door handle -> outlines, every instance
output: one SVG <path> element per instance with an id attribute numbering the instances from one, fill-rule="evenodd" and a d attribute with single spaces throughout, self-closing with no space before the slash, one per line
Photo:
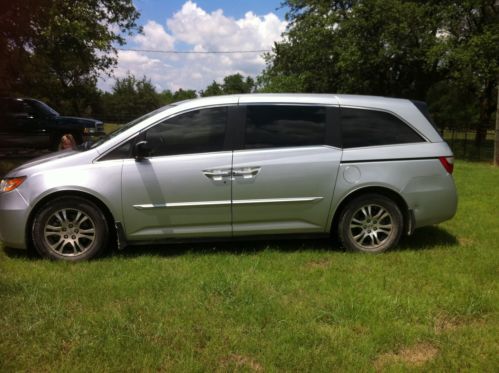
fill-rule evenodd
<path id="1" fill-rule="evenodd" d="M 258 174 L 261 169 L 261 167 L 250 167 L 246 168 L 236 169 L 233 171 L 233 176 L 241 176 L 246 179 L 253 178 Z"/>
<path id="2" fill-rule="evenodd" d="M 209 178 L 215 181 L 219 181 L 223 180 L 224 177 L 229 177 L 232 175 L 231 174 L 230 170 L 203 170 L 203 174 Z"/>

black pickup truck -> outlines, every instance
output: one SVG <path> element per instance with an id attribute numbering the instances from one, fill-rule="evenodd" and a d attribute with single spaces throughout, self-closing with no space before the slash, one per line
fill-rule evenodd
<path id="1" fill-rule="evenodd" d="M 0 98 L 0 147 L 7 148 L 31 148 L 57 150 L 58 145 L 63 135 L 68 133 L 72 134 L 78 144 L 94 136 L 99 136 L 104 134 L 103 127 L 103 122 L 94 119 L 60 116 L 59 113 L 44 103 L 35 99 L 25 98 Z"/>

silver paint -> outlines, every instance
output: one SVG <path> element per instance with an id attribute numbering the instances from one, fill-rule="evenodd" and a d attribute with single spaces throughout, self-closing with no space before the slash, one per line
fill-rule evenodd
<path id="1" fill-rule="evenodd" d="M 451 218 L 456 211 L 457 197 L 453 180 L 435 157 L 452 155 L 452 151 L 418 109 L 408 100 L 366 96 L 307 94 L 252 94 L 201 98 L 165 107 L 95 148 L 84 152 L 61 152 L 29 162 L 9 172 L 7 177 L 27 176 L 25 182 L 15 191 L 0 194 L 0 239 L 12 247 L 26 247 L 31 228 L 26 225 L 34 209 L 57 194 L 77 193 L 97 199 L 108 210 L 114 220 L 123 224 L 126 239 L 130 241 L 167 238 L 202 237 L 224 237 L 248 235 L 329 232 L 337 207 L 354 192 L 371 187 L 382 187 L 397 193 L 414 213 L 416 227 L 437 223 Z M 428 141 L 423 143 L 344 149 L 322 146 L 228 151 L 212 153 L 157 157 L 137 161 L 133 159 L 102 161 L 102 156 L 142 131 L 165 119 L 190 110 L 221 105 L 230 105 L 261 103 L 280 105 L 312 105 L 343 106 L 388 111 L 408 123 Z"/>

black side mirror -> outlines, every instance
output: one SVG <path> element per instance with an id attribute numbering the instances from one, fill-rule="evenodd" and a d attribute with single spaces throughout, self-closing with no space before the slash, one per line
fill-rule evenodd
<path id="1" fill-rule="evenodd" d="M 135 160 L 140 161 L 149 156 L 150 156 L 152 150 L 149 146 L 147 141 L 146 140 L 142 140 L 142 141 L 137 142 L 134 147 L 134 150 Z"/>

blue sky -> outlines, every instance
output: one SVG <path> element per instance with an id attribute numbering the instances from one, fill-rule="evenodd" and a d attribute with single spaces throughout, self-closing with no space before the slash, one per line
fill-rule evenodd
<path id="1" fill-rule="evenodd" d="M 280 9 L 280 0 L 259 1 L 227 0 L 212 1 L 208 0 L 133 0 L 141 15 L 139 23 L 143 26 L 143 34 L 130 37 L 125 48 L 154 50 L 181 51 L 267 50 L 272 48 L 274 42 L 279 40 L 286 27 L 284 19 L 285 9 Z M 165 89 L 176 90 L 180 88 L 201 90 L 213 81 L 220 81 L 229 74 L 240 73 L 245 76 L 256 76 L 263 70 L 265 64 L 261 54 L 196 54 L 182 55 L 129 51 L 118 51 L 118 65 L 111 78 L 102 78 L 99 82 L 99 87 L 108 91 L 114 82 L 114 78 L 120 78 L 130 73 L 140 78 L 144 76 L 148 77 L 160 92 Z"/>
<path id="2" fill-rule="evenodd" d="M 238 18 L 242 18 L 247 11 L 252 11 L 258 15 L 263 15 L 271 12 L 279 16 L 279 18 L 284 19 L 285 9 L 280 9 L 281 0 L 258 0 L 254 1 L 242 0 L 199 0 L 194 2 L 207 12 L 211 12 L 221 8 L 227 16 Z M 149 18 L 159 22 L 163 22 L 181 8 L 186 1 L 184 0 L 134 0 L 135 7 L 141 12 L 141 20 L 144 24 Z"/>

